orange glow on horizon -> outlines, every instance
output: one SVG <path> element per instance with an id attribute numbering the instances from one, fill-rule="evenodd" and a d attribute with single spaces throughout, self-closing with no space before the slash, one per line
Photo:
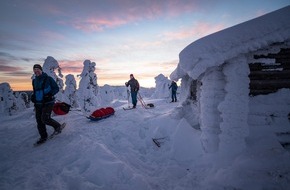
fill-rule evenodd
<path id="1" fill-rule="evenodd" d="M 102 78 L 97 75 L 98 77 L 97 82 L 99 86 L 109 85 L 112 86 L 123 86 L 129 79 L 130 78 L 124 75 L 122 78 L 121 76 L 115 77 L 106 77 Z M 11 79 L 7 81 L 2 81 L 9 83 L 10 86 L 13 91 L 32 91 L 32 87 L 31 80 L 29 77 L 27 78 L 20 80 L 22 81 L 16 80 Z M 141 76 L 136 77 L 136 78 L 139 82 L 141 87 L 149 88 L 154 87 L 155 87 L 155 81 L 154 77 L 150 77 L 146 76 L 147 77 Z M 80 78 L 75 76 L 78 76 L 74 74 L 77 85 L 77 89 L 79 86 Z M 65 78 L 66 74 L 62 79 L 63 79 L 64 84 L 65 86 Z"/>
<path id="2" fill-rule="evenodd" d="M 32 87 L 31 83 L 16 83 L 14 84 L 10 84 L 11 89 L 14 91 L 32 91 Z"/>

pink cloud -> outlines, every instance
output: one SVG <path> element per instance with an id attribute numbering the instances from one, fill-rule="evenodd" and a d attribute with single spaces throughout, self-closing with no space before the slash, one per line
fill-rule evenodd
<path id="1" fill-rule="evenodd" d="M 0 72 L 4 73 L 17 72 L 23 71 L 23 68 L 19 66 L 9 66 L 12 64 L 8 61 L 7 61 L 0 59 Z M 11 58 L 14 58 L 12 55 Z"/>
<path id="2" fill-rule="evenodd" d="M 80 60 L 80 59 L 78 60 L 62 60 L 58 61 L 61 69 L 62 69 L 62 72 L 67 73 L 73 73 L 80 74 L 82 72 L 84 64 L 83 66 L 83 64 L 84 60 Z M 104 59 L 100 60 L 96 60 L 98 61 L 91 60 L 91 61 L 96 63 L 96 70 L 100 70 L 98 68 L 98 63 L 102 63 L 103 64 L 107 62 L 107 59 Z"/>
<path id="3" fill-rule="evenodd" d="M 168 32 L 163 34 L 163 37 L 168 40 L 180 40 L 188 38 L 192 38 L 192 37 L 196 38 L 200 38 L 202 37 L 210 34 L 221 30 L 225 28 L 226 27 L 222 24 L 212 25 L 214 24 L 204 22 L 200 22 L 194 25 L 189 28 L 184 28 L 176 32 Z"/>
<path id="4" fill-rule="evenodd" d="M 134 16 L 137 17 L 142 18 L 153 19 L 159 17 L 168 17 L 166 18 L 174 17 L 187 12 L 191 12 L 197 10 L 198 8 L 198 3 L 197 1 L 187 0 L 182 1 L 178 0 L 170 0 L 166 1 L 134 1 L 136 2 L 128 1 L 131 3 L 128 3 L 127 7 L 129 7 L 129 11 L 125 11 Z"/>
<path id="5" fill-rule="evenodd" d="M 88 32 L 97 31 L 103 31 L 104 29 L 117 27 L 125 24 L 131 21 L 129 20 L 128 20 L 117 18 L 111 18 L 113 19 L 107 18 L 101 18 L 89 17 L 91 18 L 81 19 L 77 19 L 71 22 L 70 24 L 76 29 Z"/>
<path id="6" fill-rule="evenodd" d="M 197 10 L 198 8 L 196 1 L 185 1 L 181 2 L 177 0 L 163 1 L 118 1 L 114 1 L 102 2 L 102 6 L 99 6 L 100 3 L 96 2 L 91 2 L 90 7 L 87 3 L 76 5 L 74 5 L 79 7 L 81 15 L 74 12 L 64 11 L 66 15 L 65 18 L 61 18 L 58 23 L 71 26 L 79 30 L 87 32 L 102 31 L 109 28 L 113 28 L 121 26 L 126 24 L 130 24 L 135 23 L 141 20 L 150 19 L 163 18 L 167 18 L 169 19 L 178 15 Z M 52 6 L 49 10 L 52 14 L 61 14 L 59 9 Z"/>
<path id="7" fill-rule="evenodd" d="M 0 71 L 3 72 L 8 72 L 11 73 L 9 72 L 21 71 L 21 68 L 17 67 L 2 65 L 0 65 Z"/>
<path id="8" fill-rule="evenodd" d="M 79 60 L 71 61 L 73 60 L 64 60 L 62 61 L 58 61 L 60 65 L 61 69 L 62 67 L 62 72 L 67 73 L 81 73 L 83 68 L 83 61 Z"/>

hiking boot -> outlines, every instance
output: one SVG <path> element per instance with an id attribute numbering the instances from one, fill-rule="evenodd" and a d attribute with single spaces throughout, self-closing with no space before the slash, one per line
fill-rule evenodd
<path id="1" fill-rule="evenodd" d="M 46 142 L 47 138 L 41 138 L 37 141 L 36 142 L 36 143 L 34 144 L 39 145 L 43 143 Z"/>
<path id="2" fill-rule="evenodd" d="M 52 134 L 52 135 L 56 135 L 60 133 L 61 133 L 61 126 L 60 126 L 56 129 L 55 130 Z"/>
<path id="3" fill-rule="evenodd" d="M 64 123 L 57 128 L 55 130 L 52 134 L 52 136 L 57 135 L 60 133 L 61 133 L 62 129 L 65 127 L 65 123 Z"/>

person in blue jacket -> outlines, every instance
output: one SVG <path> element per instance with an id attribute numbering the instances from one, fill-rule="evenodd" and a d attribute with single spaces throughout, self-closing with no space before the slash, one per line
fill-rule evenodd
<path id="1" fill-rule="evenodd" d="M 172 101 L 170 102 L 177 102 L 177 96 L 176 98 L 177 89 L 178 87 L 176 82 L 174 81 L 173 80 L 169 88 L 170 89 L 171 87 L 172 95 Z"/>
<path id="2" fill-rule="evenodd" d="M 40 136 L 39 140 L 34 144 L 41 144 L 45 142 L 47 140 L 48 136 L 46 129 L 46 125 L 51 125 L 54 129 L 54 134 L 58 134 L 61 133 L 61 124 L 53 119 L 51 117 L 51 113 L 55 102 L 55 98 L 54 95 L 58 93 L 59 89 L 58 85 L 57 84 L 54 79 L 42 71 L 42 69 L 41 65 L 37 64 L 36 63 L 33 67 L 33 71 L 35 75 L 35 77 L 32 82 L 33 89 L 33 93 L 31 99 L 31 100 L 34 104 L 35 110 L 35 114 L 37 125 L 38 131 L 40 135 Z"/>

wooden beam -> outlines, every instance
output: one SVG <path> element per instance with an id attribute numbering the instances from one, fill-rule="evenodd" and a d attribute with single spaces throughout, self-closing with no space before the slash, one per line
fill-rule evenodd
<path id="1" fill-rule="evenodd" d="M 284 70 L 280 71 L 250 71 L 250 72 L 249 76 L 250 80 L 255 80 L 264 79 L 262 80 L 269 79 L 289 79 L 290 81 L 290 70 Z"/>

